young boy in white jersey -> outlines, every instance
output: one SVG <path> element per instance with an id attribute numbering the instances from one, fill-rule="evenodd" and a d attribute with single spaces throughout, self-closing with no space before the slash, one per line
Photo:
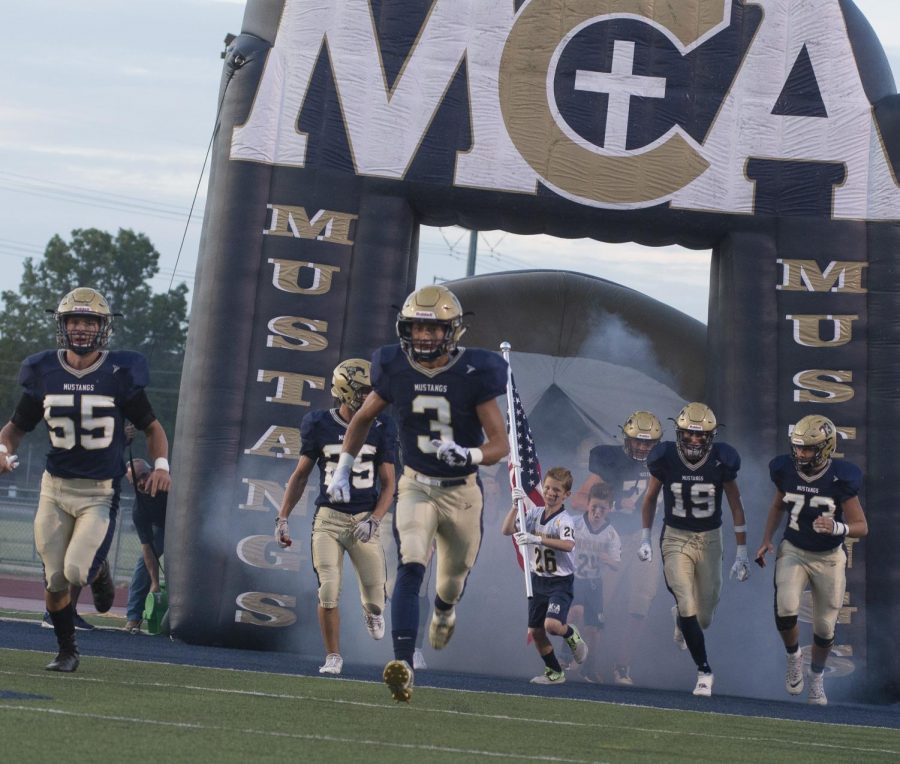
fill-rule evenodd
<path id="1" fill-rule="evenodd" d="M 563 637 L 571 650 L 577 664 L 583 663 L 589 650 L 577 629 L 567 623 L 568 612 L 573 598 L 575 534 L 573 520 L 565 508 L 564 501 L 570 495 L 573 479 L 571 472 L 564 467 L 554 467 L 547 472 L 542 484 L 545 507 L 537 506 L 530 502 L 522 488 L 513 489 L 513 499 L 526 501 L 525 528 L 517 530 L 517 511 L 515 503 L 505 518 L 501 530 L 504 535 L 513 535 L 524 557 L 529 560 L 533 593 L 529 606 L 528 630 L 545 665 L 544 673 L 533 678 L 530 682 L 538 684 L 562 684 L 565 680 L 565 675 L 547 634 Z"/>
<path id="2" fill-rule="evenodd" d="M 604 624 L 604 592 L 602 575 L 610 570 L 617 571 L 622 559 L 622 543 L 618 533 L 608 520 L 613 506 L 613 487 L 605 483 L 595 483 L 590 489 L 586 512 L 575 519 L 575 573 L 574 596 L 569 616 L 571 621 L 580 626 L 589 649 L 591 660 L 581 668 L 583 680 L 593 683 L 602 683 L 599 646 Z"/>

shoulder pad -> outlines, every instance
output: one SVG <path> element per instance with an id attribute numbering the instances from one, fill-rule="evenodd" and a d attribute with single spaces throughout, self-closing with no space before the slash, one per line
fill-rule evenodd
<path id="1" fill-rule="evenodd" d="M 777 482 L 777 478 L 782 474 L 783 474 L 786 468 L 794 469 L 793 461 L 790 455 L 786 454 L 775 456 L 769 463 L 769 469 L 770 477 L 773 482 Z"/>
<path id="2" fill-rule="evenodd" d="M 863 475 L 859 467 L 852 463 L 841 459 L 834 459 L 833 464 L 834 474 L 843 484 L 850 496 L 858 494 L 862 486 Z"/>
<path id="3" fill-rule="evenodd" d="M 119 350 L 114 351 L 109 351 L 108 360 L 116 369 L 114 373 L 121 373 L 120 370 L 125 371 L 131 375 L 132 382 L 135 387 L 146 387 L 149 383 L 149 369 L 147 361 L 144 355 L 135 351 Z"/>
<path id="4" fill-rule="evenodd" d="M 716 458 L 725 466 L 735 473 L 739 471 L 741 464 L 741 459 L 737 450 L 728 443 L 721 442 L 713 445 L 718 451 Z"/>
<path id="5" fill-rule="evenodd" d="M 55 360 L 57 351 L 53 350 L 47 350 L 32 355 L 26 358 L 21 364 L 18 377 L 18 383 L 22 386 L 28 388 L 40 373 L 41 367 L 45 365 L 49 359 Z"/>

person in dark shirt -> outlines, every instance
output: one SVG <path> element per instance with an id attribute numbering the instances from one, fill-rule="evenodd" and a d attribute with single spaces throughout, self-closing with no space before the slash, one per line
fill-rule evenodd
<path id="1" fill-rule="evenodd" d="M 697 678 L 693 695 L 711 696 L 714 675 L 708 661 L 703 631 L 710 625 L 719 600 L 722 583 L 722 496 L 727 496 L 733 519 L 737 551 L 731 575 L 743 583 L 749 576 L 745 516 L 736 479 L 740 466 L 740 458 L 736 450 L 726 443 L 714 442 L 718 423 L 713 411 L 703 403 L 693 402 L 684 407 L 675 420 L 676 439 L 658 444 L 647 459 L 651 476 L 642 506 L 642 540 L 638 552 L 638 558 L 649 563 L 652 558 L 650 535 L 658 494 L 663 491 L 665 516 L 660 543 L 666 585 L 677 602 L 672 611 L 675 622 L 674 641 L 683 649 L 688 649 L 697 667 Z"/>
<path id="2" fill-rule="evenodd" d="M 154 496 L 150 496 L 147 489 L 147 481 L 153 469 L 145 459 L 129 459 L 127 466 L 127 478 L 135 488 L 135 500 L 132 518 L 141 546 L 141 556 L 136 563 L 129 589 L 127 606 L 125 631 L 131 634 L 140 634 L 146 598 L 149 592 L 160 592 L 160 560 L 164 551 L 165 523 L 168 493 L 160 491 Z"/>
<path id="3" fill-rule="evenodd" d="M 808 585 L 812 593 L 813 638 L 808 702 L 817 705 L 828 704 L 824 688 L 824 669 L 834 638 L 836 623 L 844 600 L 847 556 L 844 544 L 845 537 L 861 538 L 867 535 L 868 525 L 858 496 L 862 483 L 862 472 L 850 462 L 832 457 L 837 445 L 837 431 L 830 419 L 820 415 L 808 415 L 796 423 L 790 437 L 791 453 L 778 456 L 770 462 L 769 469 L 776 492 L 768 514 L 761 545 L 757 551 L 757 561 L 764 567 L 766 554 L 774 551 L 773 537 L 783 517 L 785 521 L 783 537 L 778 547 L 775 565 L 775 623 L 787 651 L 786 690 L 791 695 L 800 695 L 804 688 L 798 619 L 801 597 Z"/>
<path id="4" fill-rule="evenodd" d="M 338 606 L 341 589 L 344 554 L 349 556 L 357 575 L 366 629 L 374 640 L 383 639 L 385 628 L 384 621 L 386 566 L 379 528 L 393 500 L 395 489 L 396 426 L 391 418 L 383 415 L 376 418 L 352 467 L 349 502 L 333 502 L 327 494 L 348 427 L 372 389 L 370 363 L 363 359 L 353 358 L 341 362 L 332 373 L 332 394 L 339 404 L 337 408 L 310 412 L 304 416 L 301 425 L 301 448 L 298 463 L 289 480 L 276 521 L 275 538 L 283 548 L 292 544 L 287 520 L 304 491 L 313 468 L 318 465 L 320 479 L 311 542 L 313 567 L 318 581 L 318 617 L 326 654 L 320 673 L 334 675 L 341 674 L 343 663 L 340 648 L 340 619 Z"/>
<path id="5" fill-rule="evenodd" d="M 98 611 L 104 612 L 112 606 L 112 588 L 106 558 L 114 533 L 119 501 L 121 478 L 125 472 L 123 453 L 125 443 L 124 424 L 126 417 L 145 433 L 153 468 L 146 482 L 151 497 L 170 488 L 168 442 L 164 429 L 156 418 L 145 391 L 149 375 L 146 359 L 140 353 L 108 350 L 113 315 L 105 298 L 93 288 L 79 287 L 64 296 L 55 312 L 59 350 L 48 350 L 29 357 L 22 364 L 18 379 L 24 391 L 9 422 L 0 431 L 0 474 L 18 465 L 15 453 L 23 437 L 43 420 L 47 425 L 50 443 L 35 521 L 35 545 L 43 564 L 46 591 L 45 600 L 59 647 L 58 656 L 45 667 L 50 671 L 75 672 L 79 659 L 69 587 L 91 584 Z"/>
<path id="6" fill-rule="evenodd" d="M 457 605 L 481 544 L 483 495 L 477 481 L 479 464 L 492 465 L 507 455 L 509 448 L 503 419 L 496 398 L 505 393 L 509 367 L 499 355 L 485 350 L 458 347 L 464 331 L 462 306 L 450 290 L 442 286 L 428 286 L 411 293 L 402 306 L 396 323 L 400 344 L 382 347 L 374 353 L 372 363 L 373 390 L 350 425 L 328 494 L 336 501 L 350 500 L 351 467 L 378 415 L 391 404 L 398 422 L 404 467 L 399 483 L 394 532 L 398 541 L 398 573 L 391 605 L 394 660 L 387 664 L 382 675 L 396 701 L 410 701 L 413 683 L 413 658 L 418 627 L 418 596 L 432 542 L 436 539 L 436 594 L 428 638 L 433 649 L 444 649 L 453 634 Z"/>

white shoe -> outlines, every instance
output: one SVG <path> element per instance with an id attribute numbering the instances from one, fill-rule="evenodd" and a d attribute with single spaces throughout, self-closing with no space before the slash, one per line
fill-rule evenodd
<path id="1" fill-rule="evenodd" d="M 632 686 L 634 683 L 630 675 L 630 666 L 616 666 L 614 669 L 614 683 L 617 685 Z"/>
<path id="2" fill-rule="evenodd" d="M 424 656 L 422 652 L 419 648 L 415 648 L 413 658 L 413 670 L 422 670 L 427 669 L 427 664 L 425 660 Z"/>
<path id="3" fill-rule="evenodd" d="M 710 697 L 712 693 L 712 689 L 714 677 L 713 673 L 698 672 L 697 681 L 692 694 L 696 696 Z"/>
<path id="4" fill-rule="evenodd" d="M 672 614 L 674 622 L 674 627 L 673 640 L 680 650 L 686 650 L 687 646 L 678 622 L 678 611 L 677 606 L 672 606 Z"/>
<path id="5" fill-rule="evenodd" d="M 394 699 L 399 702 L 409 702 L 411 698 L 414 681 L 414 675 L 413 670 L 406 661 L 400 660 L 392 660 L 386 664 L 383 673 L 383 677 L 384 681 L 390 690 Z"/>
<path id="6" fill-rule="evenodd" d="M 786 667 L 785 685 L 787 692 L 791 695 L 797 695 L 801 694 L 804 688 L 804 684 L 802 660 L 802 653 L 799 649 L 795 654 L 787 654 L 786 659 Z"/>
<path id="7" fill-rule="evenodd" d="M 580 665 L 584 663 L 588 654 L 588 646 L 581 636 L 577 628 L 572 626 L 573 631 L 572 635 L 564 639 L 572 652 L 575 663 Z"/>
<path id="8" fill-rule="evenodd" d="M 540 684 L 560 684 L 565 683 L 566 680 L 565 671 L 556 672 L 549 668 L 546 668 L 543 674 L 537 676 L 531 679 L 529 683 Z"/>
<path id="9" fill-rule="evenodd" d="M 434 610 L 429 630 L 429 640 L 432 647 L 436 650 L 442 649 L 447 645 L 451 638 L 455 628 L 455 618 L 456 620 L 455 607 L 447 611 Z"/>
<path id="10" fill-rule="evenodd" d="M 816 705 L 827 705 L 827 698 L 824 689 L 824 672 L 818 673 L 810 671 L 809 676 L 809 684 L 808 703 Z"/>
<path id="11" fill-rule="evenodd" d="M 326 674 L 338 675 L 342 672 L 343 661 L 341 656 L 336 653 L 329 653 L 326 657 L 324 665 L 319 668 L 319 673 Z"/>
<path id="12" fill-rule="evenodd" d="M 375 640 L 382 640 L 385 634 L 385 620 L 382 614 L 375 615 L 364 610 L 364 618 L 366 627 L 371 637 Z"/>

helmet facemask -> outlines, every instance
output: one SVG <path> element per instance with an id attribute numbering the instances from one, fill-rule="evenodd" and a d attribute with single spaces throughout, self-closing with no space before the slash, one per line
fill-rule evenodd
<path id="1" fill-rule="evenodd" d="M 675 419 L 676 436 L 675 441 L 677 450 L 683 459 L 689 463 L 694 464 L 701 461 L 711 451 L 717 430 L 717 421 L 715 415 L 707 405 L 699 402 L 692 402 L 685 406 Z M 690 436 L 701 435 L 699 441 L 694 441 Z"/>
<path id="2" fill-rule="evenodd" d="M 652 449 L 658 444 L 662 436 L 662 426 L 657 417 L 649 411 L 634 411 L 620 428 L 624 436 L 624 442 L 623 449 L 628 456 L 637 461 L 646 462 Z"/>
<path id="3" fill-rule="evenodd" d="M 456 350 L 464 332 L 462 307 L 453 293 L 442 285 L 431 285 L 417 290 L 408 296 L 397 316 L 396 329 L 403 352 L 414 362 L 425 361 L 433 361 Z M 413 339 L 415 325 L 437 326 L 443 328 L 443 337 L 439 339 Z"/>
<path id="4" fill-rule="evenodd" d="M 803 474 L 812 475 L 822 470 L 826 465 L 836 449 L 837 441 L 836 429 L 831 420 L 819 415 L 810 415 L 803 418 L 794 426 L 791 436 L 791 456 L 796 469 Z M 799 451 L 813 449 L 812 456 L 801 455 Z"/>
<path id="5" fill-rule="evenodd" d="M 78 355 L 86 355 L 107 348 L 112 331 L 112 315 L 105 299 L 99 292 L 90 288 L 77 288 L 63 297 L 55 313 L 58 347 L 71 351 Z M 66 324 L 68 319 L 81 316 L 96 319 L 98 325 L 93 329 L 69 329 Z"/>
<path id="6" fill-rule="evenodd" d="M 706 432 L 698 430 L 688 430 L 676 429 L 676 445 L 679 452 L 685 460 L 691 463 L 695 463 L 701 461 L 711 450 L 714 438 L 714 432 Z M 700 441 L 694 441 L 690 436 L 701 435 Z"/>

